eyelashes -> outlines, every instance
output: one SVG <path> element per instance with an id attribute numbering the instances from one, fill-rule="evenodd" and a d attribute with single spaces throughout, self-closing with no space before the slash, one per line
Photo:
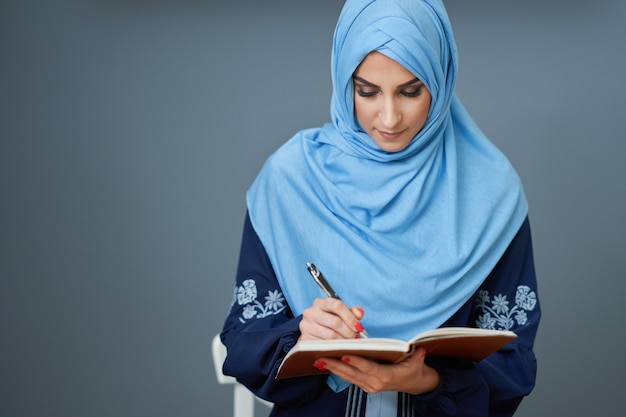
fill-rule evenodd
<path id="1" fill-rule="evenodd" d="M 401 91 L 401 94 L 407 97 L 416 97 L 420 95 L 422 91 L 423 87 L 423 85 L 419 85 L 421 86 L 416 87 L 406 90 Z"/>
<path id="2" fill-rule="evenodd" d="M 380 91 L 367 91 L 360 87 L 357 87 L 356 90 L 357 94 L 361 97 L 372 97 L 380 93 L 378 92 Z"/>
<path id="3" fill-rule="evenodd" d="M 361 97 L 368 98 L 373 97 L 381 93 L 381 91 L 377 89 L 372 89 L 365 87 L 356 85 L 356 93 Z M 422 93 L 424 85 L 420 85 L 418 86 L 409 88 L 398 92 L 402 96 L 410 98 L 418 97 Z"/>

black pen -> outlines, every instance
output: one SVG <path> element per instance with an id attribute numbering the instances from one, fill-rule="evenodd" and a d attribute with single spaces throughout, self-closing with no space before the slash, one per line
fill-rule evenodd
<path id="1" fill-rule="evenodd" d="M 339 295 L 335 292 L 322 273 L 314 264 L 307 262 L 307 268 L 310 274 L 314 280 L 323 291 L 328 297 L 333 298 L 340 300 Z M 359 334 L 363 339 L 368 337 L 367 331 L 363 330 Z"/>

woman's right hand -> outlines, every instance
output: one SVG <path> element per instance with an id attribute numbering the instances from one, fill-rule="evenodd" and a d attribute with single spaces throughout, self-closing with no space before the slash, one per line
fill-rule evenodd
<path id="1" fill-rule="evenodd" d="M 333 298 L 317 298 L 309 308 L 305 309 L 302 315 L 302 319 L 299 325 L 300 335 L 299 340 L 355 338 L 358 337 L 363 328 L 359 320 L 363 317 L 364 313 L 362 308 L 358 306 L 348 308 L 341 300 Z"/>

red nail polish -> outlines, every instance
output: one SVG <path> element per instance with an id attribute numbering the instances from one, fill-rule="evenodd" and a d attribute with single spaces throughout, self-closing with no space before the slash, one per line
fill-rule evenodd
<path id="1" fill-rule="evenodd" d="M 317 360 L 319 361 L 314 362 L 313 366 L 320 370 L 324 370 L 324 369 L 327 364 L 325 361 Z"/>
<path id="2" fill-rule="evenodd" d="M 361 323 L 359 322 L 357 322 L 355 326 L 356 331 L 360 333 L 363 332 L 364 329 Z"/>
<path id="3" fill-rule="evenodd" d="M 364 316 L 364 309 L 360 307 L 356 307 L 359 311 L 361 313 L 361 317 Z"/>
<path id="4" fill-rule="evenodd" d="M 355 337 L 355 339 L 360 339 L 361 338 L 361 334 L 359 333 L 357 333 Z"/>
<path id="5" fill-rule="evenodd" d="M 342 362 L 347 363 L 349 363 L 350 362 L 350 358 L 348 357 L 342 357 Z"/>

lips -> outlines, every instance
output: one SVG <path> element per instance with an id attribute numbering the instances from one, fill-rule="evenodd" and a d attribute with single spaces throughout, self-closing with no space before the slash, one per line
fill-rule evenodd
<path id="1" fill-rule="evenodd" d="M 387 132 L 379 130 L 379 133 L 382 138 L 387 141 L 394 141 L 398 139 L 403 135 L 404 131 L 396 132 Z"/>

